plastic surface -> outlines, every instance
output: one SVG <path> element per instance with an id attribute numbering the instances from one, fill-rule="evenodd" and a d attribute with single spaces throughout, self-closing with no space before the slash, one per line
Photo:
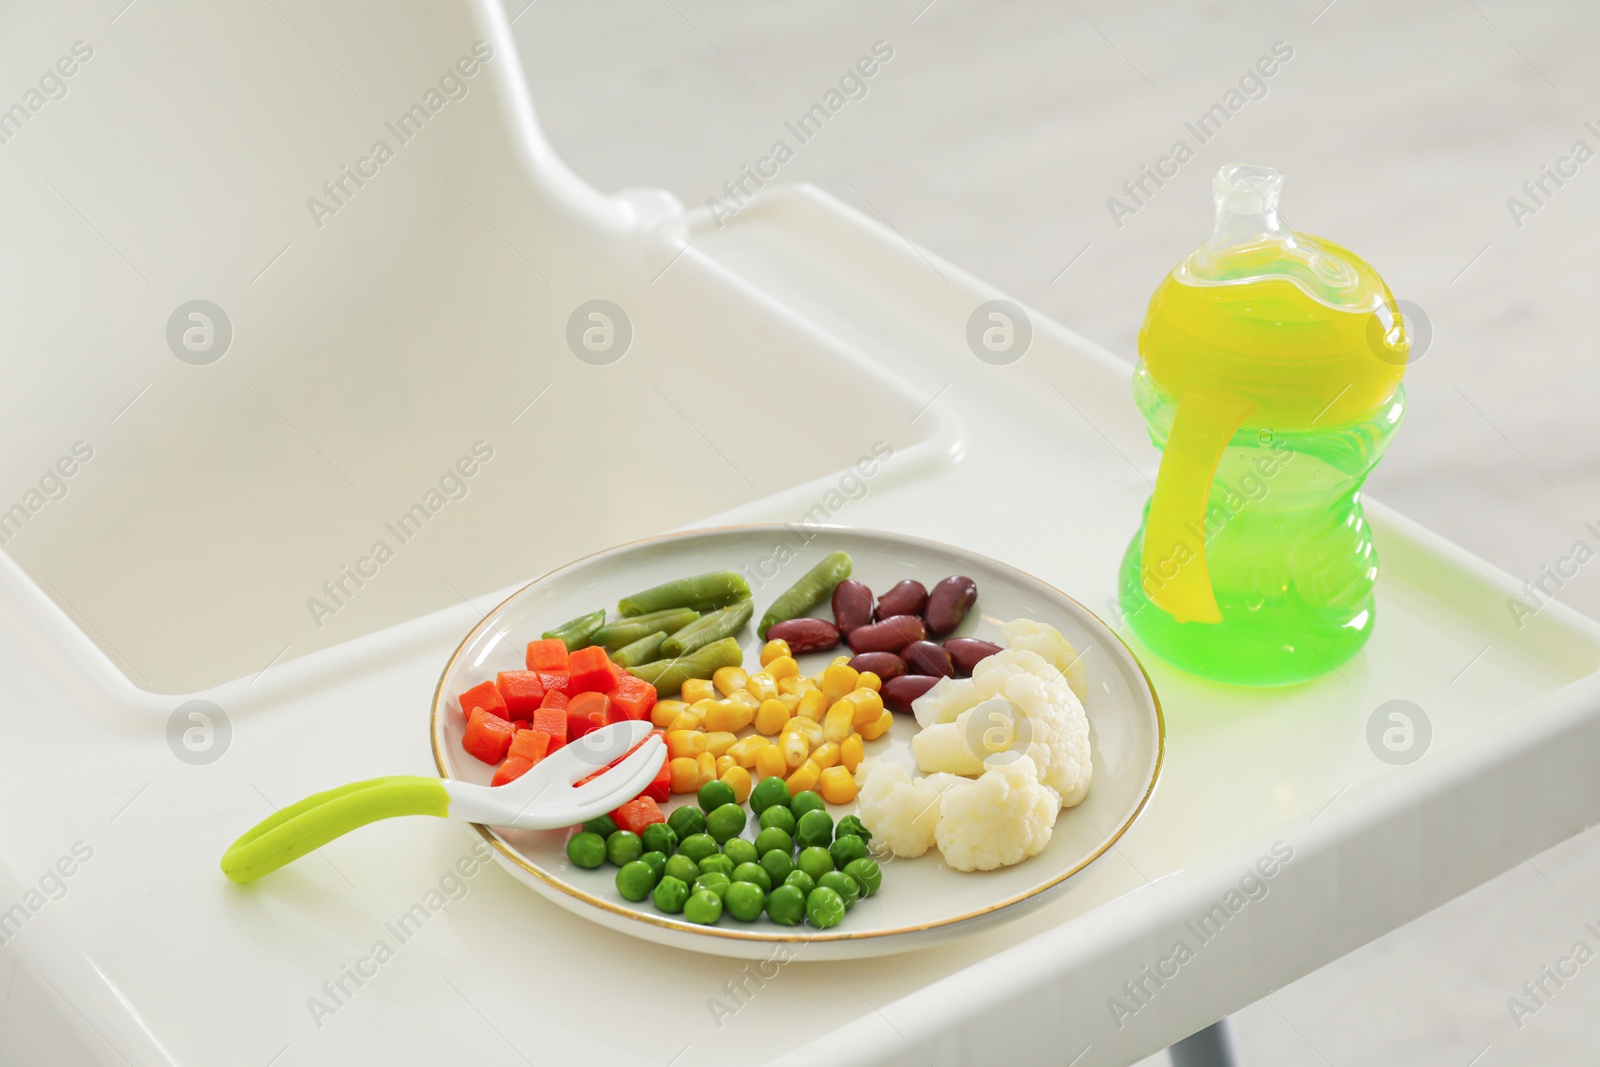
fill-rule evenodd
<path id="1" fill-rule="evenodd" d="M 1122 600 L 1136 633 L 1159 653 L 1193 673 L 1238 684 L 1279 685 L 1306 680 L 1348 661 L 1371 634 L 1376 560 L 1359 501 L 1359 488 L 1389 440 L 1403 409 L 1400 387 L 1408 346 L 1396 306 L 1383 281 L 1370 266 L 1340 247 L 1287 229 L 1276 212 L 1283 176 L 1266 168 L 1231 165 L 1219 169 L 1215 181 L 1215 233 L 1171 273 L 1153 295 L 1141 333 L 1135 398 L 1164 457 L 1144 522 L 1122 564 Z"/>

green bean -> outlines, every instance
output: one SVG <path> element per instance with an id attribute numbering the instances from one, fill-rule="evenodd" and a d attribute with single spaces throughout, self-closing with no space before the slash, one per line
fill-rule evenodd
<path id="1" fill-rule="evenodd" d="M 658 659 L 661 645 L 668 635 L 666 630 L 659 630 L 610 652 L 610 659 L 617 665 L 626 669 Z"/>
<path id="2" fill-rule="evenodd" d="M 593 634 L 603 625 L 606 612 L 602 609 L 571 620 L 554 629 L 544 632 L 543 639 L 560 639 L 569 652 L 588 645 Z"/>
<path id="3" fill-rule="evenodd" d="M 831 594 L 837 584 L 850 576 L 852 569 L 851 557 L 843 551 L 836 551 L 826 557 L 803 576 L 771 605 L 761 619 L 757 629 L 758 634 L 764 638 L 769 627 L 778 623 L 802 616 L 818 603 Z"/>
<path id="4" fill-rule="evenodd" d="M 613 652 L 659 630 L 671 634 L 693 623 L 700 617 L 698 612 L 688 608 L 672 608 L 666 610 L 613 621 L 598 628 L 589 639 L 590 643 L 600 645 Z"/>
<path id="5" fill-rule="evenodd" d="M 662 653 L 667 656 L 681 656 L 726 637 L 732 637 L 748 622 L 753 613 L 753 603 L 749 600 L 742 600 L 734 604 L 708 614 L 671 633 L 661 647 Z"/>
<path id="6" fill-rule="evenodd" d="M 740 599 L 748 599 L 751 595 L 748 585 L 743 577 L 734 571 L 717 571 L 691 577 L 673 580 L 621 599 L 618 603 L 619 613 L 626 618 L 670 608 L 689 607 L 698 611 L 721 607 Z"/>
<path id="7" fill-rule="evenodd" d="M 736 639 L 729 637 L 714 642 L 676 659 L 664 659 L 642 664 L 629 668 L 630 672 L 653 685 L 660 697 L 667 697 L 679 691 L 685 681 L 694 678 L 710 679 L 717 669 L 728 666 L 739 666 L 743 659 L 743 653 Z"/>

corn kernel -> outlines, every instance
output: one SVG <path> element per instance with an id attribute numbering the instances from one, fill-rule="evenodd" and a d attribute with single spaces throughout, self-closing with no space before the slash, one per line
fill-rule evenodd
<path id="1" fill-rule="evenodd" d="M 893 722 L 893 712 L 885 710 L 876 722 L 858 727 L 858 731 L 865 740 L 874 740 L 887 733 Z"/>
<path id="2" fill-rule="evenodd" d="M 697 791 L 699 787 L 699 773 L 697 760 L 691 757 L 676 757 L 669 762 L 670 780 L 670 790 L 674 793 L 689 793 Z"/>
<path id="3" fill-rule="evenodd" d="M 714 757 L 722 757 L 737 740 L 735 733 L 722 731 L 703 734 L 705 738 L 706 751 L 710 752 Z"/>
<path id="4" fill-rule="evenodd" d="M 756 753 L 770 742 L 758 734 L 754 734 L 740 739 L 730 746 L 725 754 L 733 756 L 740 766 L 747 768 L 754 767 Z"/>
<path id="5" fill-rule="evenodd" d="M 847 662 L 841 663 L 836 661 L 825 670 L 821 687 L 830 707 L 841 698 L 855 689 L 859 674 L 855 669 L 849 667 Z"/>
<path id="6" fill-rule="evenodd" d="M 684 682 L 680 690 L 681 699 L 691 704 L 702 699 L 715 699 L 716 693 L 713 685 L 710 679 L 689 679 Z"/>
<path id="7" fill-rule="evenodd" d="M 777 681 L 778 692 L 780 696 L 789 695 L 798 695 L 801 678 L 796 676 L 780 678 Z"/>
<path id="8" fill-rule="evenodd" d="M 688 705 L 680 700 L 658 700 L 651 710 L 651 721 L 657 728 L 667 729 L 680 713 L 687 709 Z"/>
<path id="9" fill-rule="evenodd" d="M 697 763 L 698 779 L 699 787 L 708 784 L 716 778 L 716 759 L 708 752 L 704 752 L 696 757 Z"/>
<path id="10" fill-rule="evenodd" d="M 704 721 L 707 731 L 736 733 L 750 725 L 754 717 L 754 710 L 742 704 L 729 700 L 716 702 L 708 711 Z"/>
<path id="11" fill-rule="evenodd" d="M 683 710 L 666 726 L 667 732 L 695 732 L 700 730 L 702 726 L 701 719 L 690 710 Z"/>
<path id="12" fill-rule="evenodd" d="M 820 689 L 813 689 L 801 695 L 796 710 L 796 715 L 814 721 L 820 722 L 828 706 L 827 698 Z"/>
<path id="13" fill-rule="evenodd" d="M 836 743 L 844 741 L 853 730 L 856 710 L 854 702 L 846 698 L 838 701 L 827 711 L 822 726 L 825 739 Z"/>
<path id="14" fill-rule="evenodd" d="M 786 641 L 781 639 L 774 639 L 766 642 L 761 650 L 759 658 L 760 663 L 763 668 L 767 667 L 773 660 L 784 657 L 792 657 L 790 647 Z"/>
<path id="15" fill-rule="evenodd" d="M 794 770 L 786 780 L 791 796 L 816 787 L 823 771 L 815 763 L 808 760 L 798 768 Z"/>
<path id="16" fill-rule="evenodd" d="M 840 763 L 840 744 L 832 741 L 826 741 L 812 751 L 810 758 L 824 770 Z"/>
<path id="17" fill-rule="evenodd" d="M 854 725 L 859 726 L 875 720 L 880 717 L 884 709 L 883 702 L 880 695 L 874 690 L 859 688 L 851 694 L 850 698 L 855 709 Z"/>
<path id="18" fill-rule="evenodd" d="M 755 715 L 754 724 L 759 733 L 769 736 L 776 735 L 782 727 L 790 718 L 789 710 L 780 702 L 775 699 L 768 699 L 761 704 Z"/>
<path id="19" fill-rule="evenodd" d="M 864 748 L 862 736 L 858 733 L 854 733 L 840 744 L 840 763 L 853 774 L 864 758 Z"/>
<path id="20" fill-rule="evenodd" d="M 750 773 L 744 768 L 736 765 L 725 771 L 719 776 L 719 780 L 730 786 L 733 790 L 737 803 L 742 804 L 746 802 L 752 790 L 752 779 Z"/>
<path id="21" fill-rule="evenodd" d="M 722 755 L 716 757 L 716 773 L 719 780 L 730 770 L 738 766 L 736 760 L 730 755 Z"/>
<path id="22" fill-rule="evenodd" d="M 783 754 L 776 745 L 769 743 L 764 747 L 759 749 L 756 754 L 755 769 L 757 776 L 761 778 L 787 775 L 788 769 Z"/>
<path id="23" fill-rule="evenodd" d="M 687 757 L 694 758 L 706 751 L 706 735 L 696 730 L 684 729 L 672 729 L 666 733 L 666 742 L 669 758 Z"/>
<path id="24" fill-rule="evenodd" d="M 780 738 L 779 747 L 787 767 L 791 770 L 799 768 L 808 758 L 812 747 L 809 741 L 804 735 L 797 733 L 787 733 Z"/>
<path id="25" fill-rule="evenodd" d="M 784 694 L 780 692 L 779 696 L 776 699 L 788 709 L 792 715 L 797 711 L 801 697 L 795 694 Z"/>
<path id="26" fill-rule="evenodd" d="M 818 789 L 824 800 L 831 804 L 844 804 L 853 801 L 857 795 L 857 785 L 850 771 L 841 766 L 836 766 L 821 770 Z"/>
<path id="27" fill-rule="evenodd" d="M 726 699 L 727 701 L 747 708 L 753 713 L 762 701 L 746 689 L 742 689 L 729 695 Z"/>
<path id="28" fill-rule="evenodd" d="M 840 655 L 833 658 L 830 662 L 830 666 L 848 665 L 849 661 L 852 657 L 848 655 Z"/>
<path id="29" fill-rule="evenodd" d="M 767 672 L 763 671 L 749 676 L 746 686 L 747 691 L 764 701 L 777 695 L 776 679 Z"/>
<path id="30" fill-rule="evenodd" d="M 799 670 L 797 662 L 790 656 L 782 656 L 765 665 L 766 672 L 776 680 L 799 676 Z"/>
<path id="31" fill-rule="evenodd" d="M 882 680 L 875 672 L 865 671 L 860 673 L 857 682 L 858 688 L 865 688 L 877 692 L 881 692 Z"/>
<path id="32" fill-rule="evenodd" d="M 714 689 L 724 697 L 743 688 L 748 678 L 747 673 L 737 666 L 728 666 L 717 669 L 712 676 L 712 682 Z"/>
<path id="33" fill-rule="evenodd" d="M 825 739 L 822 725 L 813 720 L 796 717 L 788 722 L 785 727 L 785 731 L 797 733 L 806 738 L 810 745 L 814 747 L 822 743 Z"/>
<path id="34" fill-rule="evenodd" d="M 810 677 L 799 676 L 793 679 L 795 692 L 803 696 L 805 692 L 820 688 L 819 684 Z"/>

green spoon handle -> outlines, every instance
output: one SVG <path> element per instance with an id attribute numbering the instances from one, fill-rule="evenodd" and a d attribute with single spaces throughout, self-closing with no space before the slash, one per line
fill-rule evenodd
<path id="1" fill-rule="evenodd" d="M 221 867 L 227 878 L 239 883 L 249 883 L 291 862 L 354 829 L 380 819 L 411 815 L 447 816 L 450 800 L 441 779 L 416 776 L 390 776 L 350 784 L 313 795 L 268 817 L 236 840 L 222 856 Z"/>

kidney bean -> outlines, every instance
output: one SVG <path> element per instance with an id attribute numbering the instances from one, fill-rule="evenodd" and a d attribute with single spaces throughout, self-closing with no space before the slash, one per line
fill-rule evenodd
<path id="1" fill-rule="evenodd" d="M 952 654 L 939 645 L 926 640 L 912 642 L 903 648 L 900 653 L 912 674 L 945 677 L 953 676 L 955 672 Z"/>
<path id="2" fill-rule="evenodd" d="M 927 675 L 904 675 L 896 678 L 884 681 L 880 693 L 885 705 L 895 712 L 908 713 L 912 711 L 911 703 L 924 694 L 942 679 Z"/>
<path id="3" fill-rule="evenodd" d="M 930 595 L 923 613 L 929 631 L 937 636 L 949 633 L 958 627 L 977 597 L 977 588 L 974 580 L 964 576 L 952 576 L 944 579 L 936 585 Z"/>
<path id="4" fill-rule="evenodd" d="M 869 652 L 896 652 L 912 641 L 921 640 L 927 636 L 923 619 L 914 615 L 901 615 L 891 617 L 882 621 L 859 627 L 850 633 L 848 640 L 851 650 L 858 654 Z"/>
<path id="5" fill-rule="evenodd" d="M 901 657 L 891 652 L 868 652 L 853 656 L 848 665 L 860 672 L 870 672 L 876 674 L 884 683 L 907 673 L 907 664 Z"/>
<path id="6" fill-rule="evenodd" d="M 862 583 L 851 579 L 845 579 L 835 586 L 832 596 L 832 610 L 837 625 L 841 633 L 847 635 L 856 628 L 873 621 L 874 597 L 869 587 Z"/>
<path id="7" fill-rule="evenodd" d="M 942 646 L 949 653 L 959 675 L 970 675 L 980 661 L 1002 650 L 1000 646 L 991 642 L 973 638 L 948 638 Z"/>
<path id="8" fill-rule="evenodd" d="M 928 601 L 928 591 L 921 582 L 907 578 L 896 584 L 879 598 L 875 617 L 881 621 L 899 615 L 921 615 Z"/>
<path id="9" fill-rule="evenodd" d="M 788 645 L 794 655 L 834 648 L 839 643 L 840 635 L 838 628 L 825 620 L 809 617 L 802 617 L 773 624 L 766 633 L 766 640 L 784 640 Z"/>

